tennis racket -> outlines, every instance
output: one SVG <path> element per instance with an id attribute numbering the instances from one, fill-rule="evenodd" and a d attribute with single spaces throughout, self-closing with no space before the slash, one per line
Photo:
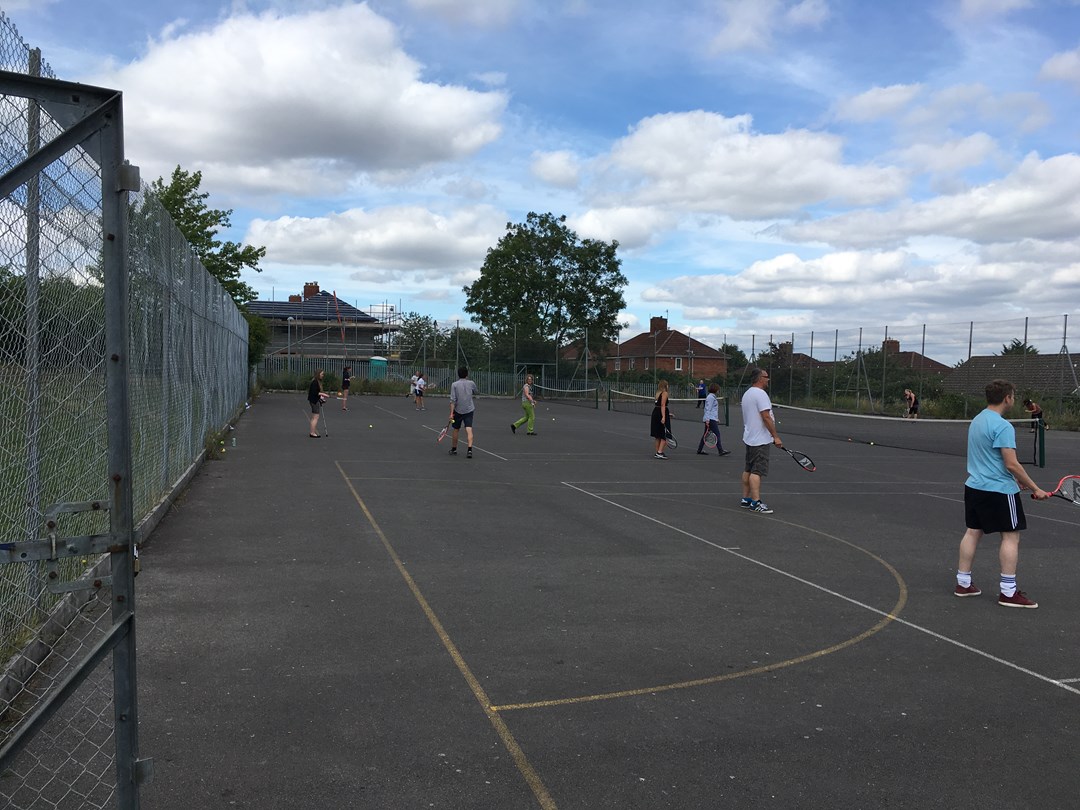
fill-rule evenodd
<path id="1" fill-rule="evenodd" d="M 790 450 L 782 446 L 779 448 L 791 456 L 805 471 L 812 472 L 816 470 L 816 466 L 810 457 L 798 451 Z"/>
<path id="2" fill-rule="evenodd" d="M 437 442 L 441 443 L 446 436 L 452 424 L 452 418 L 441 430 L 437 438 Z"/>
<path id="3" fill-rule="evenodd" d="M 705 446 L 711 449 L 716 447 L 718 442 L 716 434 L 706 427 L 706 430 L 703 438 L 703 442 Z"/>
<path id="4" fill-rule="evenodd" d="M 1059 497 L 1074 504 L 1080 505 L 1080 476 L 1074 475 L 1069 475 L 1061 479 L 1055 489 L 1051 492 L 1051 496 Z M 1034 492 L 1032 496 L 1034 499 Z"/>
<path id="5" fill-rule="evenodd" d="M 678 447 L 678 443 L 671 431 L 669 426 L 665 425 L 665 435 L 666 441 L 668 446 L 674 449 Z"/>

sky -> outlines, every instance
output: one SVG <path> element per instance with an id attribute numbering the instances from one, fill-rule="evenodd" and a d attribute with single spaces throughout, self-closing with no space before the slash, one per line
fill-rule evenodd
<path id="1" fill-rule="evenodd" d="M 233 210 L 227 239 L 267 247 L 260 273 L 244 274 L 261 299 L 284 299 L 312 280 L 365 311 L 387 305 L 469 327 L 463 288 L 478 277 L 487 250 L 530 212 L 562 214 L 579 237 L 618 241 L 626 287 L 623 339 L 647 330 L 652 316 L 712 346 L 790 335 L 865 327 L 869 336 L 955 328 L 974 320 L 1001 345 L 1021 336 L 1025 317 L 1052 321 L 1043 351 L 1057 351 L 1080 299 L 1080 0 L 544 0 L 371 0 L 367 2 L 147 0 L 0 0 L 0 8 L 60 78 L 121 90 L 124 98 L 127 154 L 147 183 L 180 167 L 201 172 L 210 207 Z"/>

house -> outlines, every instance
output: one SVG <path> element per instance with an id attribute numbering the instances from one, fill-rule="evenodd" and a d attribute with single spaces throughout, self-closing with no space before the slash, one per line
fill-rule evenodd
<path id="1" fill-rule="evenodd" d="M 957 366 L 945 380 L 944 387 L 946 391 L 980 397 L 984 396 L 986 383 L 994 379 L 1001 378 L 1009 380 L 1016 386 L 1018 401 L 1028 396 L 1080 396 L 1080 354 L 1070 354 L 1063 351 L 1056 354 L 1010 354 L 972 357 Z"/>
<path id="2" fill-rule="evenodd" d="M 899 339 L 887 339 L 882 342 L 882 353 L 891 365 L 898 365 L 915 373 L 946 374 L 953 370 L 949 366 L 915 351 L 901 351 Z M 793 367 L 797 369 L 822 370 L 833 368 L 833 361 L 820 360 L 804 353 L 793 352 L 791 340 L 778 344 L 782 368 Z"/>
<path id="3" fill-rule="evenodd" d="M 248 311 L 263 318 L 270 326 L 270 342 L 267 349 L 268 354 L 344 359 L 349 358 L 358 359 L 386 353 L 390 335 L 400 329 L 397 325 L 383 321 L 348 304 L 329 292 L 320 291 L 318 282 L 305 283 L 302 295 L 290 295 L 287 301 L 252 301 L 247 304 Z"/>
<path id="4" fill-rule="evenodd" d="M 615 351 L 606 358 L 608 371 L 668 371 L 687 375 L 692 378 L 705 379 L 726 375 L 728 358 L 725 354 L 677 330 L 670 330 L 665 317 L 651 317 L 648 332 L 640 334 L 616 346 Z"/>

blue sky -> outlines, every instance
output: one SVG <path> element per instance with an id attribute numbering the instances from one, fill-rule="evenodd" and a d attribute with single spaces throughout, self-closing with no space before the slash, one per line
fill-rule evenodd
<path id="1" fill-rule="evenodd" d="M 465 324 L 463 287 L 477 277 L 487 249 L 530 211 L 564 214 L 579 236 L 618 240 L 627 286 L 624 337 L 644 331 L 655 315 L 710 345 L 783 335 L 865 328 L 876 335 L 964 329 L 974 319 L 992 345 L 1021 336 L 1024 316 L 1048 320 L 1045 352 L 1060 349 L 1062 316 L 1080 313 L 1080 0 L 670 0 L 664 4 L 626 0 L 373 0 L 369 3 L 28 0 L 0 5 L 60 78 L 117 88 L 124 92 L 128 155 L 148 181 L 181 167 L 201 171 L 213 207 L 234 209 L 232 239 L 268 247 L 262 273 L 244 278 L 265 298 L 284 298 L 312 280 L 362 309 L 382 303 Z"/>

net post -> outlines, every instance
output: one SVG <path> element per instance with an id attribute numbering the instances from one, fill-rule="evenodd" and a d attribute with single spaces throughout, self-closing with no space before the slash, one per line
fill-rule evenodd
<path id="1" fill-rule="evenodd" d="M 1041 419 L 1039 419 L 1036 428 L 1035 462 L 1039 468 L 1045 468 L 1046 457 L 1045 456 L 1045 425 Z"/>

